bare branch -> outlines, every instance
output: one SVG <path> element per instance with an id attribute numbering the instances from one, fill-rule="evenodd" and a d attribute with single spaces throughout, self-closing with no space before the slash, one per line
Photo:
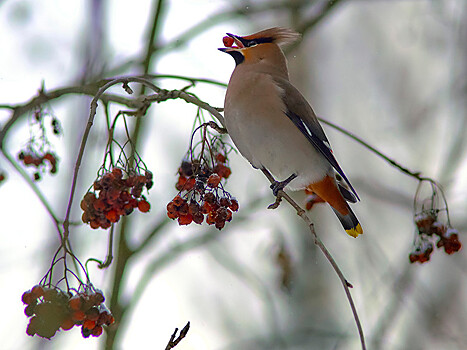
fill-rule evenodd
<path id="1" fill-rule="evenodd" d="M 410 170 L 393 159 L 388 156 L 384 154 L 368 143 L 362 140 L 361 138 L 339 126 L 322 118 L 318 118 L 321 122 L 339 131 L 362 145 L 369 150 L 385 160 L 387 162 L 398 169 L 405 174 L 415 178 L 420 181 L 426 180 L 427 181 L 433 181 L 432 179 L 421 176 L 421 172 L 417 172 Z"/>
<path id="2" fill-rule="evenodd" d="M 15 123 L 25 114 L 39 106 L 67 95 L 85 95 L 94 97 L 102 86 L 119 78 L 125 78 L 125 76 L 107 79 L 105 79 L 92 83 L 84 85 L 65 87 L 47 91 L 41 89 L 36 96 L 24 103 L 11 105 L 5 104 L 0 105 L 0 109 L 7 109 L 13 112 L 11 118 L 5 123 L 0 131 L 0 149 L 4 147 L 4 141 L 8 132 Z M 215 80 L 174 75 L 156 74 L 151 75 L 131 76 L 137 78 L 160 79 L 158 78 L 176 79 L 190 82 L 193 86 L 196 83 L 203 83 L 223 87 L 227 85 Z M 106 93 L 101 95 L 99 99 L 104 103 L 114 102 L 135 109 L 141 108 L 141 101 L 138 99 L 126 97 L 110 93 Z"/>
<path id="3" fill-rule="evenodd" d="M 189 330 L 190 326 L 190 322 L 188 322 L 185 327 L 181 330 L 179 336 L 175 339 L 176 335 L 177 337 L 178 328 L 176 328 L 169 341 L 165 349 L 165 350 L 169 350 L 177 346 L 180 341 L 186 336 Z"/>
<path id="4" fill-rule="evenodd" d="M 362 350 L 366 349 L 364 334 L 355 305 L 350 292 L 349 288 L 353 288 L 352 284 L 348 282 L 334 259 L 316 233 L 313 223 L 306 214 L 305 210 L 300 207 L 289 195 L 282 190 L 278 190 L 278 196 L 284 199 L 295 209 L 297 213 L 307 225 L 314 239 L 314 243 L 318 246 L 335 271 L 341 281 L 352 311 L 359 334 L 362 348 Z M 276 181 L 267 169 L 262 169 L 264 174 L 272 184 Z"/>

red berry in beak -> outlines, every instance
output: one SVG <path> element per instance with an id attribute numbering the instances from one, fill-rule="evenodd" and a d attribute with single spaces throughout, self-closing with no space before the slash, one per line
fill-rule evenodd
<path id="1" fill-rule="evenodd" d="M 231 47 L 233 45 L 234 41 L 234 39 L 233 38 L 228 36 L 224 36 L 223 39 L 223 43 L 225 47 Z"/>

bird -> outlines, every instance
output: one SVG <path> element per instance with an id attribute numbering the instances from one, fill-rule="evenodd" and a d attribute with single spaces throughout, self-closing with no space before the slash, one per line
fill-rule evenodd
<path id="1" fill-rule="evenodd" d="M 276 180 L 272 187 L 274 194 L 285 187 L 294 190 L 304 190 L 315 194 L 330 205 L 348 235 L 356 237 L 363 233 L 362 227 L 348 203 L 355 203 L 360 199 L 334 156 L 331 146 L 312 108 L 305 98 L 290 82 L 286 58 L 280 46 L 292 43 L 300 38 L 300 34 L 291 29 L 279 27 L 274 27 L 246 36 L 241 36 L 227 33 L 223 40 L 225 47 L 218 49 L 233 57 L 236 65 L 229 81 L 224 102 L 224 122 L 229 136 L 241 154 L 255 169 L 265 169 L 272 173 Z"/>

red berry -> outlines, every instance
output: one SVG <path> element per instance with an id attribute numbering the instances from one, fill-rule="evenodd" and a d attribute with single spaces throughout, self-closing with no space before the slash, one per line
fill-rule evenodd
<path id="1" fill-rule="evenodd" d="M 49 161 L 51 163 L 49 164 L 53 164 L 56 163 L 56 159 L 54 155 L 49 152 L 45 154 L 44 154 L 42 158 Z"/>
<path id="2" fill-rule="evenodd" d="M 431 234 L 430 229 L 436 218 L 430 213 L 423 213 L 418 215 L 415 218 L 415 222 L 419 230 L 419 232 L 424 233 Z"/>
<path id="3" fill-rule="evenodd" d="M 230 176 L 231 172 L 230 168 L 222 164 L 218 164 L 214 167 L 213 171 L 223 178 L 227 178 Z"/>
<path id="4" fill-rule="evenodd" d="M 34 158 L 31 155 L 27 154 L 25 155 L 24 155 L 23 159 L 23 163 L 26 165 L 32 164 L 34 162 Z"/>
<path id="5" fill-rule="evenodd" d="M 70 318 L 65 318 L 61 323 L 60 327 L 64 330 L 66 331 L 71 329 L 75 325 L 74 321 Z"/>
<path id="6" fill-rule="evenodd" d="M 182 215 L 178 217 L 178 221 L 179 225 L 189 225 L 193 220 L 193 216 L 190 214 L 185 214 L 187 215 Z"/>
<path id="7" fill-rule="evenodd" d="M 206 222 L 208 225 L 212 225 L 215 224 L 216 220 L 216 215 L 217 215 L 215 211 L 210 211 L 212 212 L 209 212 L 206 218 Z"/>
<path id="8" fill-rule="evenodd" d="M 174 219 L 178 217 L 178 210 L 174 203 L 173 202 L 169 202 L 167 206 L 167 215 L 170 219 Z"/>
<path id="9" fill-rule="evenodd" d="M 233 211 L 238 211 L 239 207 L 238 201 L 235 199 L 231 199 L 230 202 L 229 209 L 231 209 Z"/>
<path id="10" fill-rule="evenodd" d="M 174 205 L 178 207 L 179 207 L 186 201 L 183 198 L 178 195 L 177 195 L 173 200 Z"/>
<path id="11" fill-rule="evenodd" d="M 232 210 L 231 212 L 228 208 L 226 211 L 226 218 L 225 220 L 229 222 L 232 220 Z"/>
<path id="12" fill-rule="evenodd" d="M 105 208 L 105 204 L 103 200 L 102 199 L 99 199 L 95 200 L 93 204 L 93 208 L 97 211 L 103 211 Z"/>
<path id="13" fill-rule="evenodd" d="M 183 190 L 185 185 L 187 181 L 187 178 L 185 176 L 181 175 L 180 175 L 177 182 L 176 186 L 175 186 L 178 191 L 182 191 Z"/>
<path id="14" fill-rule="evenodd" d="M 193 222 L 195 222 L 197 224 L 201 224 L 204 220 L 204 216 L 201 212 L 197 212 L 199 213 L 192 215 L 193 217 Z"/>
<path id="15" fill-rule="evenodd" d="M 100 227 L 100 223 L 96 220 L 95 219 L 90 221 L 90 226 L 92 229 L 96 229 Z"/>
<path id="16" fill-rule="evenodd" d="M 187 202 L 185 200 L 184 203 L 179 207 L 178 211 L 180 216 L 185 215 L 187 215 L 189 212 L 189 207 Z"/>
<path id="17" fill-rule="evenodd" d="M 121 191 L 115 188 L 113 188 L 109 190 L 107 194 L 108 201 L 113 202 L 117 200 L 120 196 Z"/>
<path id="18" fill-rule="evenodd" d="M 72 320 L 75 321 L 83 321 L 85 319 L 85 315 L 84 311 L 81 310 L 77 310 L 72 313 Z"/>
<path id="19" fill-rule="evenodd" d="M 126 186 L 129 187 L 133 187 L 136 183 L 136 178 L 137 180 L 136 176 L 129 176 L 125 181 Z"/>
<path id="20" fill-rule="evenodd" d="M 419 260 L 419 258 L 418 254 L 414 253 L 410 253 L 409 257 L 410 263 L 413 263 Z"/>
<path id="21" fill-rule="evenodd" d="M 115 209 L 111 209 L 111 210 L 107 212 L 105 216 L 107 220 L 108 220 L 113 223 L 117 222 L 118 221 L 120 217 Z"/>
<path id="22" fill-rule="evenodd" d="M 45 301 L 52 301 L 57 300 L 58 295 L 59 297 L 59 292 L 54 288 L 44 288 L 44 296 L 43 296 Z"/>
<path id="23" fill-rule="evenodd" d="M 219 153 L 217 154 L 216 154 L 215 158 L 217 162 L 221 163 L 225 163 L 227 159 L 226 156 L 220 153 Z"/>
<path id="24" fill-rule="evenodd" d="M 225 47 L 231 47 L 233 45 L 234 41 L 234 39 L 232 37 L 228 36 L 224 36 L 223 39 L 223 43 Z"/>
<path id="25" fill-rule="evenodd" d="M 36 299 L 43 296 L 44 295 L 44 291 L 42 286 L 41 285 L 37 285 L 32 288 L 31 292 Z"/>
<path id="26" fill-rule="evenodd" d="M 184 188 L 182 189 L 186 191 L 190 191 L 195 187 L 196 181 L 196 179 L 192 177 L 190 177 L 186 182 Z"/>
<path id="27" fill-rule="evenodd" d="M 110 187 L 115 178 L 115 176 L 111 173 L 107 173 L 103 175 L 100 181 L 101 184 L 104 189 L 106 189 Z"/>
<path id="28" fill-rule="evenodd" d="M 123 175 L 123 173 L 122 169 L 121 169 L 117 167 L 116 167 L 112 169 L 112 173 L 116 179 L 121 179 Z"/>
<path id="29" fill-rule="evenodd" d="M 130 200 L 131 196 L 128 192 L 129 191 L 121 191 L 119 196 L 119 200 L 124 201 L 122 202 L 126 202 Z"/>
<path id="30" fill-rule="evenodd" d="M 216 220 L 215 223 L 215 227 L 220 230 L 225 226 L 225 220 Z"/>
<path id="31" fill-rule="evenodd" d="M 191 176 L 193 173 L 193 169 L 194 165 L 190 162 L 186 161 L 183 161 L 178 171 L 179 174 L 184 176 L 187 177 Z"/>
<path id="32" fill-rule="evenodd" d="M 85 319 L 82 327 L 91 330 L 96 326 L 96 321 L 87 319 Z"/>
<path id="33" fill-rule="evenodd" d="M 105 301 L 105 298 L 103 294 L 99 289 L 98 291 L 90 295 L 89 298 L 91 302 L 94 306 L 98 306 L 99 305 Z"/>
<path id="34" fill-rule="evenodd" d="M 142 212 L 144 213 L 149 211 L 150 209 L 150 203 L 143 199 L 144 200 L 139 201 L 138 204 L 138 209 Z"/>
<path id="35" fill-rule="evenodd" d="M 205 203 L 208 203 L 212 205 L 213 204 L 217 201 L 216 200 L 214 193 L 210 192 L 209 192 L 205 194 L 204 199 Z"/>
<path id="36" fill-rule="evenodd" d="M 151 180 L 153 179 L 153 175 L 151 171 L 147 170 L 145 172 L 146 183 Z"/>
<path id="37" fill-rule="evenodd" d="M 96 325 L 92 330 L 91 335 L 95 337 L 99 337 L 102 333 L 103 332 L 103 328 L 100 326 Z"/>
<path id="38" fill-rule="evenodd" d="M 229 207 L 231 203 L 230 204 L 230 200 L 226 197 L 221 197 L 219 200 L 219 202 L 220 206 L 225 207 Z"/>
<path id="39" fill-rule="evenodd" d="M 22 302 L 25 304 L 29 305 L 35 303 L 37 298 L 30 292 L 32 291 L 27 291 L 23 293 L 22 298 Z"/>
<path id="40" fill-rule="evenodd" d="M 80 309 L 82 305 L 82 298 L 78 295 L 74 295 L 76 296 L 71 297 L 68 302 L 69 307 L 73 310 L 80 310 Z"/>
<path id="41" fill-rule="evenodd" d="M 97 307 L 93 306 L 95 307 L 92 307 L 85 312 L 86 318 L 88 320 L 93 321 L 97 321 L 99 317 L 100 313 Z"/>
<path id="42" fill-rule="evenodd" d="M 215 173 L 210 175 L 207 182 L 208 186 L 212 188 L 216 188 L 219 184 L 221 180 L 221 177 L 217 174 Z"/>
<path id="43" fill-rule="evenodd" d="M 30 304 L 25 307 L 24 312 L 26 316 L 30 317 L 34 315 L 37 304 L 33 303 L 34 304 Z"/>
<path id="44" fill-rule="evenodd" d="M 189 212 L 191 215 L 195 215 L 199 213 L 201 209 L 198 203 L 196 202 L 190 202 L 189 207 Z"/>
<path id="45" fill-rule="evenodd" d="M 35 316 L 31 318 L 29 323 L 27 327 L 26 333 L 30 336 L 32 336 L 36 334 L 37 332 L 37 330 L 40 325 L 40 319 L 36 316 Z"/>

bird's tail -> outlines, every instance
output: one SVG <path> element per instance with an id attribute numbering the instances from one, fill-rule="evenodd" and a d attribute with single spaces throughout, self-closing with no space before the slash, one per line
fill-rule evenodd
<path id="1" fill-rule="evenodd" d="M 311 191 L 318 195 L 321 199 L 329 204 L 337 216 L 345 230 L 351 237 L 356 237 L 364 232 L 357 218 L 346 201 L 346 199 L 354 203 L 354 198 L 349 197 L 346 192 L 343 192 L 344 187 L 338 186 L 334 178 L 330 176 L 326 176 L 324 179 L 318 182 L 310 184 L 307 188 L 307 190 Z"/>
<path id="2" fill-rule="evenodd" d="M 357 218 L 351 209 L 347 203 L 348 211 L 347 215 L 342 215 L 338 210 L 332 207 L 331 207 L 335 213 L 341 223 L 347 234 L 355 238 L 359 235 L 363 233 L 363 230 Z"/>

